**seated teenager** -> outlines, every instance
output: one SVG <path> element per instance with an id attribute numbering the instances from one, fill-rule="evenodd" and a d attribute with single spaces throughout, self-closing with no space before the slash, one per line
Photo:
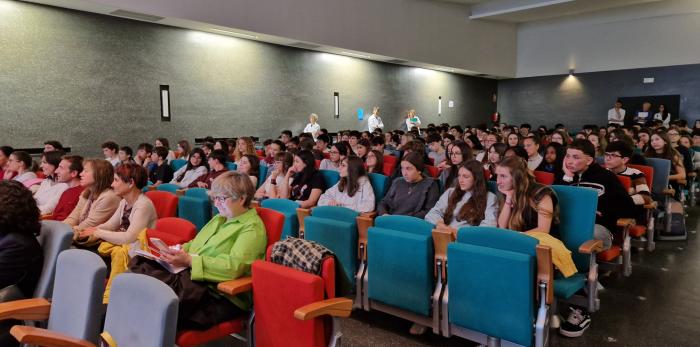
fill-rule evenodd
<path id="1" fill-rule="evenodd" d="M 37 240 L 41 227 L 39 220 L 39 211 L 30 191 L 17 181 L 0 181 L 0 292 L 9 291 L 11 286 L 15 286 L 25 297 L 32 297 L 43 268 L 43 251 Z M 0 346 L 17 346 L 16 340 L 9 333 L 10 328 L 21 322 L 8 320 L 0 322 Z"/>
<path id="2" fill-rule="evenodd" d="M 297 202 L 301 208 L 310 208 L 316 205 L 325 187 L 323 176 L 319 171 L 315 169 L 315 163 L 312 152 L 303 150 L 295 153 L 292 167 L 288 170 L 282 182 L 278 186 L 280 198 L 286 198 Z"/>
<path id="3" fill-rule="evenodd" d="M 8 179 L 12 179 L 14 177 L 13 172 L 9 170 L 9 157 L 14 150 L 11 146 L 0 146 L 0 180 Z M 7 177 L 5 176 L 7 172 Z"/>
<path id="4" fill-rule="evenodd" d="M 114 170 L 112 166 L 108 161 L 101 159 L 89 159 L 84 161 L 83 165 L 83 169 L 80 175 L 80 186 L 84 189 L 79 198 L 77 205 L 63 222 L 72 227 L 74 232 L 74 244 L 84 248 L 89 248 L 93 247 L 95 251 L 99 241 L 94 237 L 78 237 L 83 230 L 105 223 L 115 212 L 119 206 L 121 198 L 115 194 L 111 187 L 114 177 Z"/>
<path id="5" fill-rule="evenodd" d="M 112 186 L 115 194 L 122 198 L 116 211 L 108 221 L 95 227 L 85 229 L 79 234 L 81 238 L 92 236 L 101 241 L 98 248 L 98 252 L 110 266 L 110 276 L 104 296 L 104 303 L 108 302 L 111 283 L 118 274 L 127 270 L 126 266 L 129 259 L 129 251 L 133 245 L 143 249 L 146 244 L 146 228 L 154 228 L 157 217 L 156 211 L 152 202 L 141 190 L 147 185 L 147 176 L 144 168 L 136 164 L 125 164 L 116 169 Z"/>
<path id="6" fill-rule="evenodd" d="M 42 152 L 60 151 L 65 152 L 64 149 L 63 145 L 58 141 L 53 140 L 49 140 L 44 142 L 44 151 Z"/>
<path id="7" fill-rule="evenodd" d="M 262 160 L 260 164 L 267 166 L 272 166 L 275 164 L 275 160 L 277 153 L 284 152 L 286 151 L 286 147 L 282 141 L 278 140 L 273 140 L 270 144 L 266 153 L 266 157 Z"/>
<path id="8" fill-rule="evenodd" d="M 543 160 L 539 166 L 534 171 L 541 171 L 551 173 L 558 177 L 562 172 L 563 160 L 566 152 L 565 147 L 559 143 L 555 142 L 550 142 L 545 149 L 545 154 Z"/>
<path id="9" fill-rule="evenodd" d="M 374 211 L 375 207 L 375 196 L 369 179 L 363 165 L 361 157 L 352 156 L 345 159 L 341 162 L 340 175 L 340 179 L 338 183 L 324 192 L 321 196 L 318 203 L 319 206 L 339 206 L 348 208 L 361 213 Z"/>
<path id="10" fill-rule="evenodd" d="M 517 156 L 527 161 L 529 157 L 526 150 L 521 146 L 517 145 L 518 146 L 508 147 L 505 152 L 505 157 Z"/>
<path id="11" fill-rule="evenodd" d="M 400 165 L 402 176 L 395 179 L 385 196 L 379 204 L 377 208 L 378 215 L 394 214 L 397 215 L 405 215 L 423 218 L 435 204 L 439 197 L 439 188 L 437 182 L 423 173 L 425 164 L 421 153 L 412 152 L 405 155 L 402 159 Z"/>
<path id="12" fill-rule="evenodd" d="M 153 150 L 153 146 L 149 143 L 142 143 L 138 146 L 136 154 L 134 157 L 134 161 L 138 164 L 146 168 L 149 173 L 153 167 L 151 164 L 155 164 L 151 162 L 151 157 Z"/>
<path id="13" fill-rule="evenodd" d="M 169 163 L 176 158 L 174 151 L 170 150 L 169 142 L 167 138 L 160 137 L 162 138 L 157 138 L 155 141 L 154 148 L 157 147 L 164 147 L 167 151 L 166 161 Z"/>
<path id="14" fill-rule="evenodd" d="M 209 189 L 214 180 L 220 175 L 229 170 L 226 165 L 228 154 L 222 150 L 213 150 L 208 157 L 208 161 L 209 171 L 206 175 L 201 176 L 194 181 L 189 185 L 189 188 L 194 188 L 196 187 Z"/>
<path id="15" fill-rule="evenodd" d="M 369 140 L 363 138 L 363 139 L 358 140 L 358 141 L 355 152 L 357 156 L 364 160 L 365 159 L 367 154 L 371 149 L 371 144 Z"/>
<path id="16" fill-rule="evenodd" d="M 120 162 L 118 155 L 119 148 L 118 144 L 113 141 L 105 141 L 101 146 L 102 151 L 104 156 L 105 156 L 105 160 L 109 161 L 114 167 L 118 166 Z"/>
<path id="17" fill-rule="evenodd" d="M 209 168 L 205 158 L 204 152 L 200 148 L 196 148 L 188 155 L 189 159 L 188 162 L 173 174 L 173 178 L 169 183 L 175 184 L 183 188 L 187 188 L 195 181 L 209 172 Z"/>
<path id="18" fill-rule="evenodd" d="M 75 155 L 67 155 L 63 156 L 55 172 L 56 180 L 67 184 L 68 188 L 62 193 L 54 210 L 50 215 L 46 215 L 44 218 L 59 221 L 64 221 L 76 207 L 84 188 L 80 183 L 80 176 L 83 170 L 83 157 Z"/>
<path id="19" fill-rule="evenodd" d="M 8 160 L 8 171 L 12 172 L 13 176 L 12 180 L 25 184 L 25 186 L 31 184 L 31 181 L 37 178 L 36 174 L 32 171 L 34 164 L 30 156 L 27 152 L 21 151 L 14 151 L 10 156 Z"/>
<path id="20" fill-rule="evenodd" d="M 176 155 L 179 159 L 183 159 L 189 161 L 191 153 L 192 153 L 192 147 L 189 142 L 188 140 L 182 140 L 178 141 L 178 145 L 176 149 Z"/>
<path id="21" fill-rule="evenodd" d="M 496 195 L 488 191 L 482 163 L 475 160 L 470 160 L 459 165 L 457 183 L 452 188 L 448 188 L 440 197 L 435 206 L 425 215 L 425 220 L 439 227 L 448 226 L 455 229 L 465 226 L 496 226 L 497 219 L 497 200 Z"/>
<path id="22" fill-rule="evenodd" d="M 131 147 L 127 146 L 121 146 L 118 153 L 119 162 L 118 166 L 126 163 L 134 163 L 135 161 L 133 158 L 133 151 Z"/>
<path id="23" fill-rule="evenodd" d="M 446 160 L 446 152 L 442 145 L 442 139 L 439 134 L 434 133 L 429 135 L 426 142 L 427 142 L 429 150 L 428 157 L 433 160 L 433 165 L 439 167 L 442 162 Z"/>
<path id="24" fill-rule="evenodd" d="M 245 174 L 249 177 L 254 187 L 257 187 L 259 171 L 259 160 L 257 156 L 252 154 L 245 154 L 239 159 L 237 168 L 237 172 Z"/>
<path id="25" fill-rule="evenodd" d="M 370 173 L 384 174 L 383 169 L 384 165 L 384 161 L 383 152 L 377 150 L 373 150 L 367 153 L 365 163 L 367 167 L 367 172 Z"/>
<path id="26" fill-rule="evenodd" d="M 528 156 L 527 160 L 528 168 L 533 171 L 536 170 L 543 161 L 543 157 L 539 154 L 540 145 L 540 141 L 538 137 L 534 136 L 530 136 L 522 140 L 523 146 Z"/>
<path id="27" fill-rule="evenodd" d="M 293 164 L 293 155 L 288 152 L 276 152 L 274 163 L 269 170 L 271 171 L 266 180 L 255 193 L 255 200 L 261 200 L 271 198 L 278 198 L 279 194 L 278 187 L 285 177 L 286 173 Z"/>
<path id="28" fill-rule="evenodd" d="M 239 137 L 236 141 L 236 145 L 233 151 L 233 156 L 234 162 L 238 165 L 242 157 L 247 154 L 251 155 L 255 155 L 255 148 L 254 143 L 250 137 Z"/>
<path id="29" fill-rule="evenodd" d="M 495 171 L 498 163 L 505 158 L 505 152 L 507 148 L 507 145 L 503 143 L 494 143 L 488 150 L 488 155 L 484 159 L 485 161 L 484 168 L 488 169 L 491 176 L 486 179 L 488 180 L 496 181 L 496 176 Z"/>
<path id="30" fill-rule="evenodd" d="M 457 141 L 451 145 L 446 162 L 446 167 L 440 174 L 439 179 L 445 190 L 451 187 L 455 184 L 458 170 L 460 165 L 465 161 L 473 159 L 471 149 L 465 142 Z"/>
<path id="31" fill-rule="evenodd" d="M 48 215 L 52 213 L 58 202 L 62 193 L 68 189 L 68 184 L 64 182 L 60 182 L 55 176 L 55 171 L 60 163 L 64 152 L 54 151 L 49 152 L 43 152 L 41 159 L 41 168 L 45 178 L 38 187 L 38 190 L 33 194 L 40 211 L 40 215 Z"/>
<path id="32" fill-rule="evenodd" d="M 264 258 L 266 239 L 265 227 L 255 209 L 250 207 L 254 189 L 247 175 L 236 172 L 228 172 L 218 177 L 213 183 L 210 194 L 219 212 L 210 222 L 206 224 L 193 240 L 182 245 L 182 249 L 162 254 L 164 260 L 173 266 L 188 268 L 176 274 L 172 274 L 157 263 L 142 257 L 136 257 L 129 263 L 129 268 L 132 272 L 150 275 L 168 284 L 180 298 L 178 309 L 178 329 L 188 329 L 203 330 L 242 315 L 250 309 L 252 303 L 249 296 L 244 294 L 235 297 L 221 296 L 216 289 L 218 283 L 249 275 L 253 261 Z"/>
<path id="33" fill-rule="evenodd" d="M 345 142 L 340 142 L 333 144 L 329 152 L 329 158 L 322 160 L 320 164 L 320 170 L 325 170 L 340 171 L 340 164 L 343 159 L 348 156 L 348 148 Z"/>
<path id="34" fill-rule="evenodd" d="M 155 187 L 161 184 L 170 182 L 173 178 L 173 172 L 171 167 L 168 163 L 167 156 L 168 158 L 168 148 L 160 146 L 155 148 L 151 156 L 151 161 L 157 164 L 156 165 L 155 169 L 148 173 L 148 179 L 152 182 Z"/>
<path id="35" fill-rule="evenodd" d="M 671 187 L 675 189 L 677 198 L 681 192 L 679 181 L 686 179 L 686 171 L 683 162 L 683 158 L 681 154 L 672 147 L 669 137 L 665 133 L 657 132 L 652 135 L 650 141 L 650 147 L 645 154 L 647 158 L 657 158 L 666 159 L 671 161 L 671 167 L 669 179 Z"/>
<path id="36" fill-rule="evenodd" d="M 468 145 L 471 150 L 472 154 L 476 160 L 481 161 L 485 155 L 484 148 L 479 139 L 476 135 L 467 135 L 465 134 L 464 138 L 464 142 Z"/>
<path id="37" fill-rule="evenodd" d="M 629 193 L 636 207 L 636 219 L 641 225 L 645 225 L 645 211 L 642 207 L 646 204 L 652 203 L 651 193 L 643 173 L 637 169 L 627 166 L 633 153 L 633 148 L 623 141 L 616 141 L 611 143 L 606 147 L 605 160 L 605 164 L 606 168 L 616 174 L 630 178 L 632 184 Z"/>

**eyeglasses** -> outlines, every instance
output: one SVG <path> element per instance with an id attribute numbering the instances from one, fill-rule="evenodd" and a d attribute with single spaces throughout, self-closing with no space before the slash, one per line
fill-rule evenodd
<path id="1" fill-rule="evenodd" d="M 232 197 L 224 196 L 213 196 L 212 199 L 213 200 L 216 202 L 223 202 Z"/>
<path id="2" fill-rule="evenodd" d="M 618 154 L 606 152 L 605 155 L 604 153 L 605 158 L 610 159 L 616 157 L 622 158 L 623 156 Z"/>

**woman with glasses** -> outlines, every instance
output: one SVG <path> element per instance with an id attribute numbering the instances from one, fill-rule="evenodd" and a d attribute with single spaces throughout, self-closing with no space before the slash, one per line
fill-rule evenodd
<path id="1" fill-rule="evenodd" d="M 329 151 L 329 159 L 323 159 L 320 164 L 320 170 L 330 170 L 340 172 L 340 164 L 342 160 L 347 156 L 348 150 L 348 145 L 344 142 L 339 142 L 334 144 Z"/>
<path id="2" fill-rule="evenodd" d="M 458 174 L 459 165 L 468 160 L 473 159 L 471 149 L 465 142 L 458 141 L 453 144 L 448 153 L 446 168 L 440 173 L 439 179 L 445 189 L 452 187 Z"/>
<path id="3" fill-rule="evenodd" d="M 131 272 L 149 275 L 167 283 L 179 297 L 178 330 L 186 329 L 205 330 L 212 326 L 244 314 L 251 306 L 250 297 L 244 294 L 232 297 L 214 294 L 216 286 L 219 282 L 233 280 L 250 274 L 251 264 L 256 260 L 263 258 L 267 241 L 264 224 L 256 212 L 250 205 L 255 189 L 246 174 L 236 172 L 226 172 L 214 180 L 210 194 L 219 213 L 206 224 L 192 241 L 173 247 L 161 254 L 164 261 L 174 267 L 185 267 L 183 271 L 173 274 L 154 261 L 141 257 L 134 258 L 129 265 Z"/>
<path id="4" fill-rule="evenodd" d="M 375 198 L 373 190 L 363 165 L 362 159 L 358 157 L 353 156 L 345 159 L 341 162 L 340 175 L 340 179 L 338 183 L 322 194 L 318 202 L 318 206 L 339 206 L 348 208 L 361 213 L 374 211 L 375 205 Z"/>
<path id="5" fill-rule="evenodd" d="M 367 173 L 371 173 L 384 174 L 383 171 L 384 162 L 384 157 L 382 152 L 377 150 L 373 150 L 368 153 L 366 157 L 365 162 L 367 169 Z"/>
<path id="6" fill-rule="evenodd" d="M 288 152 L 278 152 L 274 158 L 274 162 L 272 167 L 272 171 L 266 180 L 255 193 L 255 200 L 261 200 L 271 198 L 278 198 L 279 196 L 278 187 L 284 178 L 286 173 L 293 164 L 293 155 Z"/>
<path id="7" fill-rule="evenodd" d="M 205 160 L 206 157 L 202 149 L 196 147 L 191 153 L 187 164 L 179 169 L 174 173 L 174 177 L 170 183 L 175 184 L 183 188 L 185 188 L 189 186 L 199 178 L 205 175 L 210 171 L 207 163 Z"/>

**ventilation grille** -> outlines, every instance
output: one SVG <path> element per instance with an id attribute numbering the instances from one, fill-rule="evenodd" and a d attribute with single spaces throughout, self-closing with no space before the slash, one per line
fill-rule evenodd
<path id="1" fill-rule="evenodd" d="M 398 59 L 394 59 L 390 60 L 387 60 L 386 62 L 394 64 L 407 64 L 408 62 L 409 61 Z"/>
<path id="2" fill-rule="evenodd" d="M 290 46 L 298 47 L 299 48 L 311 50 L 315 50 L 321 47 L 321 45 L 317 45 L 308 43 L 300 42 L 294 42 L 296 43 L 291 43 Z"/>
<path id="3" fill-rule="evenodd" d="M 110 14 L 115 16 L 138 20 L 143 21 L 154 22 L 158 22 L 166 17 L 163 17 L 134 12 L 123 10 L 117 10 L 110 13 Z"/>

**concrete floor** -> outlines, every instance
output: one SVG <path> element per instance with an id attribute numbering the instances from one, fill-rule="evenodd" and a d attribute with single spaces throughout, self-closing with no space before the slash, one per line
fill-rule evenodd
<path id="1" fill-rule="evenodd" d="M 600 293 L 601 309 L 592 316 L 592 324 L 581 338 L 565 338 L 552 329 L 550 346 L 700 346 L 700 250 L 696 233 L 700 225 L 700 206 L 690 210 L 686 220 L 689 237 L 688 242 L 675 242 L 659 241 L 654 252 L 634 252 L 632 257 L 633 263 L 633 273 L 628 279 L 616 273 L 600 279 L 605 289 Z M 411 323 L 380 312 L 355 311 L 351 318 L 342 320 L 343 346 L 469 346 L 474 344 L 466 340 L 455 337 L 449 339 L 434 335 L 429 332 L 421 336 L 407 334 Z M 230 341 L 226 345 L 242 345 Z"/>

